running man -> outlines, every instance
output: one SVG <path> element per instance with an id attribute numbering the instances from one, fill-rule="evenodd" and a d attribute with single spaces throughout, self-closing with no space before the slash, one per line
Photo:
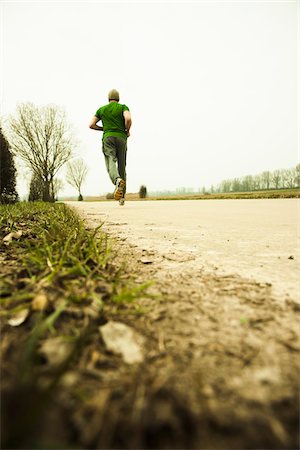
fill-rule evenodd
<path id="1" fill-rule="evenodd" d="M 115 186 L 114 196 L 115 200 L 118 200 L 120 205 L 125 205 L 126 179 L 126 167 L 127 145 L 127 139 L 130 135 L 130 128 L 132 123 L 129 108 L 125 105 L 119 103 L 119 92 L 113 88 L 108 95 L 109 103 L 99 108 L 96 112 L 90 123 L 89 127 L 94 130 L 103 131 L 102 148 L 105 160 L 107 171 L 111 180 Z M 102 122 L 102 126 L 96 125 L 100 121 Z"/>

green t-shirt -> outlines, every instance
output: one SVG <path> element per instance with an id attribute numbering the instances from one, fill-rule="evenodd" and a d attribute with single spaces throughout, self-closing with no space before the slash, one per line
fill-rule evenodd
<path id="1" fill-rule="evenodd" d="M 96 111 L 95 116 L 101 120 L 103 125 L 103 140 L 109 136 L 118 136 L 127 139 L 127 135 L 125 129 L 125 122 L 123 114 L 124 111 L 129 111 L 129 109 L 126 105 L 120 104 L 117 102 L 111 102 L 106 105 L 101 107 Z"/>

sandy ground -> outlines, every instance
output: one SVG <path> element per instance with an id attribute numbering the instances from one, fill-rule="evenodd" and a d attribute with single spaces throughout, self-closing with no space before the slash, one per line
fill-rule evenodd
<path id="1" fill-rule="evenodd" d="M 128 202 L 123 208 L 114 202 L 92 203 L 68 203 L 86 218 L 88 228 L 93 228 L 104 222 L 104 228 L 115 241 L 115 264 L 124 264 L 121 273 L 134 278 L 136 286 L 152 279 L 154 283 L 149 289 L 154 298 L 141 299 L 141 305 L 146 308 L 146 314 L 132 318 L 120 315 L 119 320 L 126 323 L 144 338 L 144 361 L 135 368 L 120 363 L 111 370 L 101 371 L 102 383 L 109 385 L 111 394 L 104 410 L 105 424 L 109 424 L 109 433 L 96 433 L 97 447 L 91 447 L 91 437 L 82 438 L 82 446 L 86 448 L 285 449 L 299 449 L 299 373 L 300 369 L 299 294 L 299 204 L 298 200 L 278 200 L 170 201 L 156 201 Z"/>
<path id="2" fill-rule="evenodd" d="M 271 283 L 276 294 L 287 295 L 300 299 L 300 201 L 296 199 L 259 199 L 261 200 L 162 201 L 127 202 L 125 207 L 119 207 L 117 202 L 96 203 L 80 202 L 69 203 L 95 224 L 103 221 L 105 229 L 108 233 L 122 237 L 129 243 L 163 258 L 165 264 L 161 264 L 161 268 L 169 269 L 171 261 L 179 264 L 171 264 L 172 270 L 195 269 L 224 274 L 236 274 L 258 281 Z"/>

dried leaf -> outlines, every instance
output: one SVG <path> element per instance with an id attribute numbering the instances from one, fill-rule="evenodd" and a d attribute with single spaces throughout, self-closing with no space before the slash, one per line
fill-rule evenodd
<path id="1" fill-rule="evenodd" d="M 8 324 L 11 326 L 15 327 L 20 325 L 25 322 L 25 321 L 29 314 L 29 309 L 22 309 L 17 313 L 10 319 L 8 320 Z"/>
<path id="2" fill-rule="evenodd" d="M 3 238 L 3 241 L 8 244 L 13 240 L 11 239 L 19 239 L 22 235 L 23 233 L 20 229 L 19 231 L 13 232 L 11 232 Z"/>

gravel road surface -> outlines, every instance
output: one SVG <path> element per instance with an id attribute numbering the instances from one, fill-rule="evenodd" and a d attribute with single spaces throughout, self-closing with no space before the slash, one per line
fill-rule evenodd
<path id="1" fill-rule="evenodd" d="M 68 202 L 85 217 L 99 223 L 104 222 L 105 230 L 126 240 L 129 244 L 134 245 L 164 259 L 164 266 L 168 269 L 168 262 L 172 261 L 172 270 L 176 270 L 174 262 L 178 262 L 177 269 L 181 270 L 183 264 L 185 269 L 198 267 L 203 270 L 223 274 L 237 274 L 258 281 L 272 283 L 274 294 L 287 295 L 299 300 L 300 294 L 300 232 L 300 201 L 296 199 L 260 199 L 256 200 L 220 200 L 204 201 L 198 200 L 180 201 L 128 201 L 124 207 L 120 207 L 117 202 Z"/>

